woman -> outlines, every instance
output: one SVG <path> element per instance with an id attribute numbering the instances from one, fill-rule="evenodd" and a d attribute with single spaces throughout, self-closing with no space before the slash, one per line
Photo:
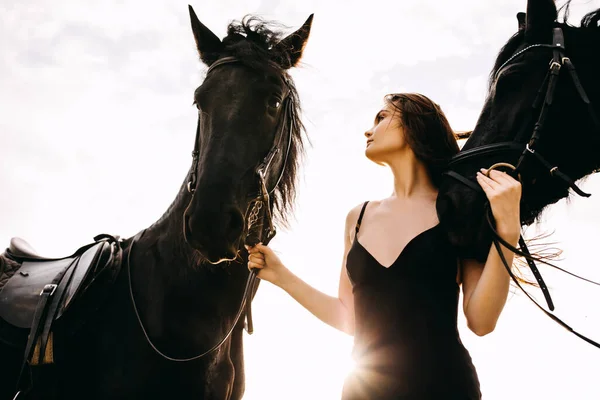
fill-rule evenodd
<path id="1" fill-rule="evenodd" d="M 271 249 L 261 244 L 249 249 L 248 267 L 258 269 L 258 277 L 282 288 L 313 314 L 326 323 L 355 337 L 353 354 L 357 367 L 344 383 L 342 399 L 480 399 L 479 382 L 468 352 L 462 345 L 457 328 L 457 310 L 460 285 L 464 295 L 463 308 L 469 328 L 480 337 L 493 331 L 506 300 L 509 287 L 509 277 L 495 248 L 491 245 L 485 265 L 472 260 L 459 260 L 438 223 L 435 204 L 442 171 L 449 159 L 459 151 L 453 132 L 439 106 L 421 94 L 396 94 L 386 96 L 384 106 L 376 115 L 373 127 L 365 133 L 367 159 L 390 168 L 394 177 L 394 190 L 390 197 L 357 205 L 348 213 L 344 232 L 345 248 L 337 298 L 329 296 L 313 288 L 289 271 Z M 503 172 L 492 171 L 488 177 L 483 169 L 476 177 L 489 200 L 499 234 L 509 243 L 516 245 L 520 231 L 519 208 L 521 189 L 519 182 Z M 507 262 L 512 263 L 513 253 L 503 249 Z"/>

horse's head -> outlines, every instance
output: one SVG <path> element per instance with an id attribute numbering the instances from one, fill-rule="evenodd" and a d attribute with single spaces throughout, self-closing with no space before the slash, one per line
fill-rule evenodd
<path id="1" fill-rule="evenodd" d="M 301 28 L 283 39 L 265 23 L 255 18 L 246 19 L 242 22 L 229 24 L 227 35 L 222 41 L 200 22 L 190 6 L 191 25 L 201 61 L 209 67 L 206 78 L 193 94 L 199 117 L 194 154 L 194 162 L 188 176 L 188 189 L 192 193 L 189 204 L 184 214 L 184 234 L 186 241 L 207 260 L 213 263 L 235 258 L 238 250 L 251 229 L 258 238 L 263 231 L 262 220 L 269 225 L 272 210 L 283 218 L 293 199 L 297 165 L 302 149 L 302 125 L 299 118 L 299 101 L 296 90 L 287 70 L 297 65 L 309 36 L 312 20 L 312 14 Z"/>
<path id="2" fill-rule="evenodd" d="M 519 30 L 505 45 L 498 55 L 490 79 L 489 93 L 475 128 L 462 150 L 449 165 L 449 173 L 440 190 L 437 205 L 440 221 L 448 230 L 451 241 L 461 250 L 463 256 L 484 260 L 492 237 L 484 215 L 485 195 L 476 189 L 475 174 L 480 168 L 488 168 L 496 162 L 506 162 L 516 166 L 522 181 L 521 222 L 530 225 L 545 207 L 568 195 L 569 178 L 574 181 L 592 173 L 600 166 L 600 126 L 597 121 L 600 113 L 600 9 L 584 16 L 580 28 L 557 22 L 557 8 L 552 0 L 528 0 L 527 13 L 518 13 Z M 584 93 L 577 88 L 579 84 L 577 75 Z M 572 66 L 576 67 L 576 74 L 571 73 Z M 590 106 L 584 101 L 590 99 Z"/>

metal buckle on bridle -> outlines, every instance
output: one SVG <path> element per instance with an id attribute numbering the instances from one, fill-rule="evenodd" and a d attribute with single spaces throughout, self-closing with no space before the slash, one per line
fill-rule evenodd
<path id="1" fill-rule="evenodd" d="M 196 171 L 198 167 L 199 152 L 195 150 L 192 153 L 192 159 L 193 157 L 192 165 L 192 169 L 190 174 L 190 178 L 187 184 L 187 189 L 189 193 L 194 194 L 195 190 L 196 178 Z M 195 139 L 198 140 L 198 138 Z"/>
<path id="2" fill-rule="evenodd" d="M 528 152 L 532 154 L 536 153 L 535 152 L 535 150 L 530 147 L 529 143 L 527 143 L 525 147 Z"/>
<path id="3" fill-rule="evenodd" d="M 550 63 L 550 67 L 551 73 L 556 73 L 557 75 L 562 67 L 562 63 L 554 60 L 553 59 Z"/>
<path id="4" fill-rule="evenodd" d="M 57 285 L 55 284 L 46 284 L 42 290 L 41 289 L 40 296 L 47 294 L 48 296 L 52 296 L 54 293 L 57 287 Z"/>

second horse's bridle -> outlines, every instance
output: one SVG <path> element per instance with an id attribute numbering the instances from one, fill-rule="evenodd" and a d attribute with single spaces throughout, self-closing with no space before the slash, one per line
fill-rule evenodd
<path id="1" fill-rule="evenodd" d="M 570 59 L 565 53 L 566 49 L 563 32 L 560 27 L 554 27 L 553 32 L 553 44 L 533 44 L 517 52 L 501 65 L 496 72 L 496 79 L 503 68 L 516 58 L 526 52 L 538 48 L 552 49 L 553 54 L 548 71 L 533 103 L 533 110 L 539 110 L 539 115 L 528 141 L 524 143 L 527 131 L 523 128 L 517 135 L 514 142 L 504 142 L 486 145 L 463 151 L 454 157 L 448 165 L 448 169 L 444 174 L 462 183 L 478 192 L 482 192 L 481 187 L 472 181 L 452 169 L 470 159 L 484 157 L 495 152 L 521 152 L 516 166 L 506 163 L 495 164 L 488 169 L 488 175 L 491 170 L 503 167 L 510 169 L 513 174 L 519 174 L 526 159 L 532 156 L 547 170 L 551 176 L 558 178 L 580 196 L 587 197 L 591 195 L 582 191 L 569 176 L 560 171 L 558 166 L 551 164 L 535 149 L 553 102 L 559 76 L 563 65 L 567 68 L 579 97 L 587 107 L 591 118 L 600 135 L 600 122 L 594 111 L 591 103 L 580 81 L 573 64 Z M 513 281 L 537 307 L 553 320 L 575 335 L 596 347 L 600 348 L 599 343 L 577 332 L 555 315 L 543 308 L 522 286 L 513 273 L 502 251 L 501 244 L 516 254 L 525 258 L 542 291 L 549 309 L 553 312 L 554 306 L 548 289 L 534 261 L 541 262 L 588 282 L 599 285 L 600 283 L 589 280 L 564 270 L 546 261 L 531 255 L 522 236 L 519 237 L 519 250 L 502 239 L 494 228 L 493 217 L 488 203 L 486 207 L 486 217 L 493 236 L 493 243 L 508 273 Z"/>
<path id="2" fill-rule="evenodd" d="M 284 75 L 283 78 L 288 90 L 282 101 L 281 107 L 285 107 L 283 118 L 276 133 L 273 145 L 270 150 L 255 170 L 259 183 L 259 193 L 249 204 L 245 217 L 247 235 L 245 239 L 245 244 L 254 245 L 261 241 L 266 246 L 276 234 L 272 212 L 273 202 L 271 196 L 277 188 L 285 172 L 290 150 L 295 120 L 293 98 L 290 85 L 287 79 Z M 164 354 L 154 344 L 150 338 L 143 324 L 136 305 L 131 284 L 130 257 L 135 242 L 143 233 L 143 231 L 133 238 L 127 257 L 127 266 L 130 296 L 137 319 L 146 340 L 155 352 L 166 360 L 177 362 L 186 362 L 199 359 L 211 353 L 221 347 L 229 338 L 235 329 L 242 315 L 246 316 L 246 329 L 249 334 L 253 334 L 253 327 L 251 309 L 251 301 L 259 282 L 254 270 L 250 270 L 245 286 L 240 306 L 231 326 L 221 340 L 203 353 L 187 358 L 174 358 Z M 192 202 L 195 191 L 200 150 L 200 136 L 201 122 L 199 117 L 196 133 L 194 149 L 192 153 L 192 166 L 187 185 L 187 189 L 192 195 Z M 267 184 L 275 157 L 281 152 L 286 127 L 289 131 L 285 152 L 278 177 L 270 191 Z M 233 57 L 224 57 L 212 63 L 206 74 L 207 75 L 216 68 L 226 64 L 241 63 L 240 59 Z M 186 235 L 187 230 L 184 225 L 183 231 Z M 278 69 L 277 65 L 272 65 Z"/>

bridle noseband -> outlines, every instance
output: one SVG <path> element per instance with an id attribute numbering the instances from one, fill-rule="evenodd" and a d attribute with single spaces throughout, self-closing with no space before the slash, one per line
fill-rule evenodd
<path id="1" fill-rule="evenodd" d="M 246 244 L 254 245 L 259 242 L 267 245 L 276 233 L 273 221 L 271 196 L 279 185 L 285 172 L 291 146 L 294 123 L 294 101 L 291 91 L 290 83 L 286 76 L 282 76 L 288 90 L 282 101 L 282 107 L 285 107 L 283 120 L 279 125 L 273 145 L 267 154 L 255 170 L 259 185 L 258 195 L 250 202 L 245 215 L 247 236 L 245 240 Z M 254 270 L 250 270 L 245 286 L 240 306 L 232 323 L 226 334 L 214 346 L 200 354 L 187 358 L 174 358 L 166 355 L 157 348 L 150 338 L 144 326 L 135 303 L 131 282 L 130 257 L 134 244 L 143 233 L 143 231 L 132 239 L 127 258 L 129 288 L 130 296 L 137 319 L 146 340 L 153 350 L 164 359 L 175 362 L 186 362 L 199 359 L 211 353 L 221 347 L 230 337 L 242 316 L 246 316 L 246 329 L 249 334 L 253 334 L 253 328 L 251 308 L 251 301 L 259 282 Z M 196 190 L 198 165 L 199 166 L 201 120 L 199 115 L 196 133 L 194 149 L 192 153 L 192 166 L 186 187 L 188 191 L 192 195 L 191 204 Z M 289 135 L 281 169 L 273 187 L 269 191 L 267 183 L 275 157 L 280 153 L 286 128 L 289 122 Z M 216 68 L 223 65 L 242 62 L 237 58 L 233 57 L 224 57 L 212 63 L 207 71 L 206 76 Z M 183 231 L 187 241 L 187 230 L 185 226 L 185 218 L 183 218 L 184 227 Z M 260 227 L 257 235 L 252 235 L 255 227 Z M 280 69 L 277 65 L 273 63 L 275 69 Z M 262 217 L 263 223 L 257 224 Z"/>
<path id="2" fill-rule="evenodd" d="M 552 49 L 553 55 L 549 65 L 549 69 L 533 103 L 533 110 L 539 110 L 539 115 L 529 139 L 525 142 L 526 138 L 526 131 L 522 129 L 516 137 L 514 142 L 504 142 L 486 145 L 463 151 L 456 155 L 448 165 L 448 169 L 444 174 L 460 182 L 478 192 L 483 193 L 481 187 L 466 177 L 453 170 L 458 165 L 472 158 L 482 158 L 494 152 L 519 151 L 520 155 L 516 166 L 506 163 L 496 164 L 488 169 L 488 175 L 491 170 L 501 167 L 508 167 L 516 176 L 521 171 L 525 160 L 532 156 L 548 171 L 551 176 L 558 178 L 581 196 L 589 198 L 590 194 L 583 192 L 568 175 L 559 170 L 558 166 L 551 164 L 535 149 L 553 102 L 559 76 L 563 66 L 567 68 L 579 96 L 587 108 L 591 119 L 600 135 L 600 122 L 580 81 L 574 66 L 569 57 L 565 55 L 566 50 L 563 32 L 560 27 L 554 27 L 553 32 L 553 45 L 543 44 L 533 44 L 515 53 L 498 68 L 495 76 L 497 80 L 502 69 L 519 56 L 533 49 L 542 48 Z M 486 204 L 486 218 L 493 235 L 493 243 L 508 273 L 513 281 L 535 305 L 553 320 L 572 333 L 596 347 L 600 348 L 600 344 L 576 331 L 552 313 L 543 308 L 522 286 L 514 275 L 502 251 L 501 244 L 516 254 L 525 258 L 542 291 L 549 309 L 553 312 L 554 306 L 548 289 L 534 261 L 541 262 L 578 278 L 597 285 L 600 283 L 581 277 L 539 258 L 531 255 L 522 236 L 519 237 L 519 250 L 504 240 L 494 228 L 493 216 L 488 202 Z"/>

